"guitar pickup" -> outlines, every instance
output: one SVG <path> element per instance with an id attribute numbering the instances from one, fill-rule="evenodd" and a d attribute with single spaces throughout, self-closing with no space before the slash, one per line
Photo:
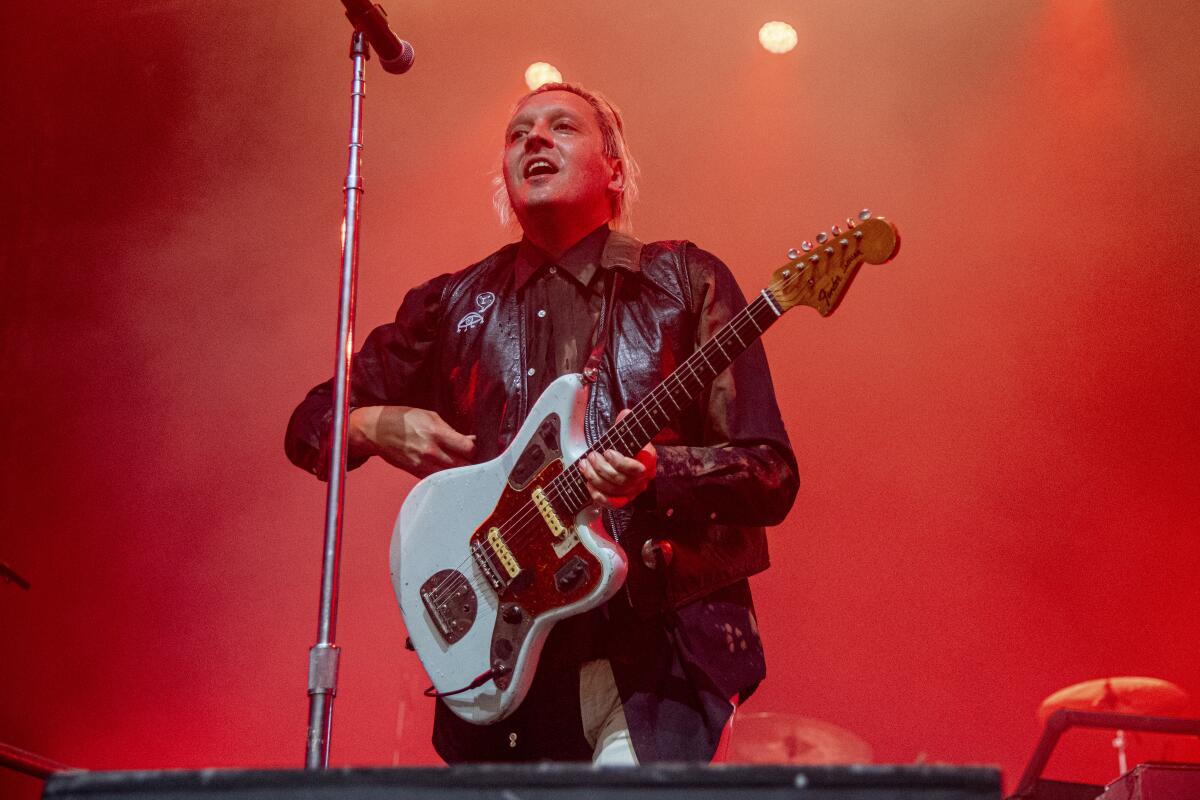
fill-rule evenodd
<path id="1" fill-rule="evenodd" d="M 556 510 L 542 488 L 538 487 L 532 491 L 531 496 L 542 517 L 553 536 L 552 545 L 558 558 L 562 558 L 578 544 L 579 540 L 573 526 L 564 525 Z"/>
<path id="2" fill-rule="evenodd" d="M 499 560 L 501 565 L 507 573 L 510 579 L 515 578 L 521 573 L 521 568 L 516 558 L 496 527 L 491 527 L 488 532 L 487 539 L 489 544 Z"/>
<path id="3" fill-rule="evenodd" d="M 533 490 L 532 494 L 532 498 L 547 525 L 555 537 L 561 537 L 567 530 L 545 493 L 543 489 L 540 487 Z"/>

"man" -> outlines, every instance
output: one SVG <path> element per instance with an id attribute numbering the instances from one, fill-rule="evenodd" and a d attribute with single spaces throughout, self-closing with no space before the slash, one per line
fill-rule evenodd
<path id="1" fill-rule="evenodd" d="M 625 222 L 636 176 L 618 112 L 602 98 L 577 86 L 551 83 L 522 98 L 505 131 L 500 209 L 518 220 L 524 238 L 460 272 L 439 276 L 408 293 L 393 323 L 373 330 L 354 361 L 349 424 L 350 468 L 374 455 L 417 476 L 497 457 L 512 440 L 533 401 L 557 375 L 582 371 L 598 337 L 603 357 L 592 388 L 599 432 L 644 396 L 746 303 L 725 264 L 688 242 L 641 243 L 609 227 Z M 778 412 L 762 347 L 756 343 L 635 457 L 595 452 L 581 468 L 594 501 L 605 506 L 607 527 L 629 555 L 629 573 L 623 590 L 605 606 L 559 623 L 550 634 L 529 693 L 515 714 L 489 727 L 463 722 L 438 701 L 433 744 L 447 761 L 588 760 L 606 764 L 712 759 L 735 703 L 753 691 L 766 672 L 746 577 L 768 566 L 764 525 L 777 524 L 790 509 L 797 487 L 795 461 Z M 313 389 L 291 418 L 285 447 L 292 462 L 320 476 L 326 465 L 332 390 L 328 382 Z"/>

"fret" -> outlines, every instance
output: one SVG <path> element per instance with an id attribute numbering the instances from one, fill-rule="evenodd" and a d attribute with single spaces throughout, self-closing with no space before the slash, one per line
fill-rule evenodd
<path id="1" fill-rule="evenodd" d="M 764 289 L 760 294 L 761 298 L 767 302 L 776 317 L 781 316 L 783 312 L 768 289 Z"/>
<path id="2" fill-rule="evenodd" d="M 577 469 L 570 474 L 566 484 L 569 499 L 579 507 L 586 505 L 590 498 L 584 485 L 582 476 Z"/>
<path id="3" fill-rule="evenodd" d="M 634 435 L 634 431 L 631 425 L 630 420 L 633 420 L 633 415 L 624 420 L 626 424 L 620 435 L 620 443 L 623 445 L 622 450 L 632 449 L 635 453 L 642 446 L 637 442 L 638 437 Z"/>
<path id="4" fill-rule="evenodd" d="M 586 505 L 586 492 L 582 498 L 580 495 L 582 488 L 577 480 L 578 474 L 577 469 L 573 474 L 566 471 L 551 483 L 549 488 L 554 490 L 552 498 L 561 502 L 566 510 L 573 516 L 576 509 Z M 555 485 L 561 481 L 561 486 Z"/>
<path id="5" fill-rule="evenodd" d="M 666 416 L 666 412 L 661 403 L 656 397 L 657 393 L 657 389 L 651 393 L 646 400 L 649 402 L 653 402 L 657 409 L 656 418 Z"/>
<path id="6" fill-rule="evenodd" d="M 681 411 L 685 404 L 678 401 L 675 389 L 670 389 L 667 396 L 675 407 L 676 412 Z M 683 388 L 681 382 L 676 378 L 669 378 L 668 381 L 674 381 L 679 388 Z M 686 390 L 684 395 L 686 398 Z"/>
<path id="7" fill-rule="evenodd" d="M 572 484 L 577 495 L 580 507 L 590 502 L 590 495 L 587 488 L 586 480 L 580 471 L 577 468 L 572 474 Z"/>

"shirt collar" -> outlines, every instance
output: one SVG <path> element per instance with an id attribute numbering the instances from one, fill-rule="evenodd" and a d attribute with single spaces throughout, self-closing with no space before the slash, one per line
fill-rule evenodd
<path id="1" fill-rule="evenodd" d="M 567 272 L 585 288 L 590 285 L 598 267 L 609 268 L 614 266 L 605 247 L 610 231 L 605 223 L 586 236 L 570 248 L 557 260 L 552 259 L 524 237 L 519 244 L 515 262 L 515 275 L 516 287 L 519 291 L 538 271 L 547 265 L 553 264 Z"/>

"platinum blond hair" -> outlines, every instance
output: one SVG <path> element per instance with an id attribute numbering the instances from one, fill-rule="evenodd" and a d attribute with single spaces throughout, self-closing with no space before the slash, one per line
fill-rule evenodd
<path id="1" fill-rule="evenodd" d="M 638 196 L 638 180 L 640 176 L 640 168 L 629 150 L 625 137 L 622 118 L 617 107 L 600 94 L 588 90 L 577 84 L 558 82 L 544 84 L 521 97 L 513 107 L 512 114 L 531 97 L 550 91 L 563 91 L 570 92 L 584 99 L 593 109 L 601 131 L 605 156 L 621 161 L 624 180 L 622 190 L 610 197 L 613 226 L 618 230 L 629 232 L 632 228 L 630 207 Z M 504 178 L 502 150 L 500 163 L 491 180 L 494 186 L 493 203 L 502 225 L 512 229 L 517 223 Z"/>

